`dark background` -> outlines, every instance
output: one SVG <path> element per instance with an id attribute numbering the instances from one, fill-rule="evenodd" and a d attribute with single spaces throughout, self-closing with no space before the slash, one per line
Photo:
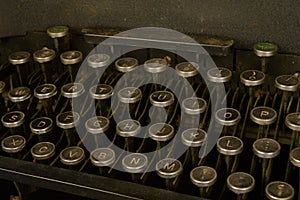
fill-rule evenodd
<path id="1" fill-rule="evenodd" d="M 250 1 L 242 0 L 175 0 L 171 1 L 155 0 L 85 0 L 64 0 L 2 0 L 0 3 L 0 37 L 5 37 L 15 35 L 21 35 L 33 30 L 44 31 L 47 27 L 61 24 L 70 26 L 74 30 L 79 30 L 88 27 L 119 27 L 127 29 L 139 27 L 152 26 L 170 28 L 186 33 L 196 33 L 226 37 L 230 37 L 236 41 L 236 47 L 240 49 L 251 49 L 255 42 L 267 41 L 276 43 L 280 47 L 280 52 L 289 53 L 300 53 L 300 5 L 299 1 L 293 0 L 274 0 L 270 1 L 264 0 L 254 0 Z"/>

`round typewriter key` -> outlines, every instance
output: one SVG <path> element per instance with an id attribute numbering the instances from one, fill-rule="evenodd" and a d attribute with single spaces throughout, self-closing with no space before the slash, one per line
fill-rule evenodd
<path id="1" fill-rule="evenodd" d="M 53 137 L 52 135 L 50 138 L 50 132 L 52 131 L 53 127 L 53 122 L 51 118 L 45 117 L 41 117 L 36 119 L 32 121 L 31 120 L 30 126 L 31 132 L 37 135 L 38 135 L 39 141 L 46 141 Z"/>
<path id="2" fill-rule="evenodd" d="M 51 117 L 53 117 L 53 102 L 52 97 L 53 97 L 57 94 L 57 90 L 55 85 L 51 84 L 45 84 L 37 86 L 34 90 L 34 96 L 39 99 L 43 108 L 45 112 L 46 116 Z"/>
<path id="3" fill-rule="evenodd" d="M 133 153 L 125 156 L 122 160 L 122 166 L 125 171 L 132 174 L 132 180 L 136 182 L 138 182 L 142 181 L 141 179 L 141 175 L 145 170 L 148 164 L 148 158 L 144 154 L 138 153 Z"/>
<path id="4" fill-rule="evenodd" d="M 39 63 L 43 73 L 44 79 L 44 83 L 48 83 L 51 82 L 52 71 L 53 67 L 46 63 L 53 61 L 56 56 L 56 54 L 54 50 L 44 47 L 44 48 L 35 52 L 34 52 L 33 56 L 35 61 Z"/>
<path id="5" fill-rule="evenodd" d="M 112 149 L 108 148 L 98 148 L 91 152 L 90 157 L 91 163 L 96 166 L 99 167 L 99 171 L 101 175 L 103 175 L 107 174 L 108 170 L 110 169 L 109 166 L 111 166 L 115 161 L 115 153 Z"/>
<path id="6" fill-rule="evenodd" d="M 75 126 L 77 126 L 78 125 L 80 121 L 80 117 L 78 113 L 70 111 L 65 112 L 61 113 L 56 117 L 56 122 L 57 126 L 63 129 L 66 135 L 67 141 L 68 141 L 68 145 L 76 145 L 78 141 L 79 141 L 78 136 L 75 130 Z"/>
<path id="7" fill-rule="evenodd" d="M 247 71 L 243 71 L 240 75 L 240 79 L 241 83 L 242 83 L 246 86 L 252 87 L 253 86 L 258 86 L 263 84 L 265 80 L 265 75 L 262 71 L 254 70 L 245 70 Z"/>
<path id="8" fill-rule="evenodd" d="M 105 133 L 109 128 L 110 121 L 105 117 L 101 116 L 95 116 L 97 117 L 93 117 L 87 120 L 85 124 L 86 130 L 90 133 L 94 135 L 94 139 L 96 144 L 96 147 L 103 146 L 103 137 L 107 137 L 102 135 L 102 134 L 106 134 Z"/>
<path id="9" fill-rule="evenodd" d="M 168 59 L 160 58 L 153 58 L 149 60 L 148 60 L 144 63 L 144 67 L 145 71 L 152 73 L 160 73 L 166 70 L 169 64 L 167 60 Z"/>
<path id="10" fill-rule="evenodd" d="M 118 93 L 118 97 L 121 102 L 124 103 L 135 103 L 141 100 L 142 96 L 142 93 L 140 89 L 133 87 L 128 87 L 121 89 Z"/>
<path id="11" fill-rule="evenodd" d="M 198 156 L 200 148 L 207 139 L 207 134 L 204 130 L 195 128 L 191 128 L 184 131 L 181 136 L 182 142 L 184 144 L 188 146 L 189 148 L 189 152 L 192 160 L 192 164 L 193 166 L 197 166 L 197 164 L 199 161 L 199 156 Z"/>
<path id="12" fill-rule="evenodd" d="M 129 151 L 134 152 L 134 137 L 141 133 L 141 125 L 137 120 L 127 119 L 128 120 L 124 120 L 118 123 L 116 127 L 116 133 L 120 136 L 125 138 L 125 145 Z"/>
<path id="13" fill-rule="evenodd" d="M 99 115 L 107 116 L 111 109 L 110 99 L 114 93 L 113 88 L 109 85 L 103 84 L 99 84 L 90 88 L 89 92 L 91 97 L 92 98 L 96 100 L 96 113 Z"/>
<path id="14" fill-rule="evenodd" d="M 205 112 L 207 108 L 207 104 L 205 100 L 201 98 L 197 97 L 191 97 L 183 100 L 182 105 L 184 112 L 190 115 L 199 115 L 204 112 Z"/>
<path id="15" fill-rule="evenodd" d="M 156 123 L 152 125 L 151 125 L 148 131 L 149 134 L 151 138 L 152 139 L 158 142 L 165 142 L 171 139 L 174 135 L 174 130 L 173 126 L 165 123 Z"/>
<path id="16" fill-rule="evenodd" d="M 223 83 L 228 82 L 230 81 L 232 76 L 232 72 L 229 69 L 221 67 L 220 68 L 214 69 L 209 70 L 207 73 L 207 77 L 209 81 L 216 83 Z"/>
<path id="17" fill-rule="evenodd" d="M 156 171 L 158 175 L 166 180 L 166 188 L 169 190 L 174 190 L 176 187 L 176 183 L 174 183 L 175 179 L 182 173 L 183 169 L 182 163 L 179 161 L 175 159 L 171 158 L 167 158 L 160 160 L 156 165 Z"/>
<path id="18" fill-rule="evenodd" d="M 4 127 L 5 127 L 9 128 L 10 132 L 14 135 L 24 131 L 23 127 L 21 126 L 24 126 L 25 118 L 25 114 L 23 112 L 19 111 L 11 111 L 13 112 L 6 113 L 6 114 L 2 116 L 1 121 Z"/>
<path id="19" fill-rule="evenodd" d="M 21 153 L 20 153 L 24 148 L 26 144 L 26 140 L 23 136 L 17 135 L 12 135 L 14 136 L 9 136 L 3 139 L 1 143 L 2 150 L 7 153 L 9 153 L 12 157 L 21 158 Z"/>
<path id="20" fill-rule="evenodd" d="M 274 158 L 280 154 L 281 148 L 280 144 L 275 140 L 268 138 L 263 138 L 256 140 L 253 144 L 253 151 L 255 155 L 261 159 L 262 159 L 262 186 L 264 187 L 265 185 L 268 181 L 270 177 L 271 171 L 272 167 L 268 170 L 267 170 L 269 166 L 272 166 L 273 160 L 272 158 Z"/>
<path id="21" fill-rule="evenodd" d="M 58 38 L 65 37 L 69 32 L 69 28 L 66 26 L 52 26 L 54 27 L 49 27 L 47 30 L 47 34 L 52 38 Z"/>
<path id="22" fill-rule="evenodd" d="M 260 107 L 256 107 L 251 110 L 250 117 L 252 121 L 260 125 L 269 125 L 275 122 L 277 117 L 277 112 L 273 109 L 269 107 L 262 106 Z"/>
<path id="23" fill-rule="evenodd" d="M 244 195 L 245 195 L 253 190 L 255 186 L 255 179 L 249 174 L 242 172 L 238 172 L 231 174 L 227 179 L 227 186 L 231 191 L 235 193 L 239 196 L 238 199 L 247 199 L 245 198 L 240 197 Z"/>
<path id="24" fill-rule="evenodd" d="M 220 154 L 222 154 L 225 160 L 227 172 L 227 175 L 235 171 L 237 167 L 236 165 L 233 165 L 233 163 L 237 163 L 239 158 L 239 156 L 243 150 L 243 144 L 242 140 L 234 136 L 222 136 L 224 137 L 219 138 L 217 142 L 217 149 Z M 217 165 L 219 170 L 219 168 L 220 164 L 218 163 Z M 233 160 L 234 158 L 234 162 L 232 162 Z M 220 160 L 217 161 L 220 162 Z"/>
<path id="25" fill-rule="evenodd" d="M 50 27 L 47 29 L 47 33 L 52 39 L 53 37 L 54 42 L 54 46 L 57 53 L 61 53 L 59 52 L 64 51 L 68 49 L 69 49 L 69 38 L 67 37 L 69 33 L 69 28 L 66 26 L 59 25 L 61 26 L 56 26 Z"/>
<path id="26" fill-rule="evenodd" d="M 138 60 L 134 58 L 130 57 L 124 57 L 126 58 L 121 58 L 116 61 L 115 64 L 116 69 L 121 72 L 124 73 L 134 70 L 138 65 Z"/>
<path id="27" fill-rule="evenodd" d="M 72 147 L 68 147 L 61 151 L 60 155 L 60 159 L 62 163 L 68 166 L 72 169 L 79 169 L 71 167 L 79 164 L 84 160 L 85 156 L 84 150 L 81 148 L 77 146 L 70 146 Z"/>
<path id="28" fill-rule="evenodd" d="M 69 73 L 71 82 L 74 82 L 74 78 L 76 75 L 78 70 L 78 66 L 77 65 L 82 61 L 83 57 L 82 53 L 79 51 L 71 50 L 73 51 L 68 51 L 63 53 L 60 55 L 60 59 L 63 64 L 67 66 Z"/>
<path id="29" fill-rule="evenodd" d="M 285 121 L 285 125 L 293 131 L 292 135 L 293 134 L 292 138 L 293 138 L 291 145 L 294 146 L 298 146 L 298 145 L 300 142 L 299 138 L 300 124 L 300 112 L 294 112 L 296 113 L 291 113 L 286 116 Z"/>
<path id="30" fill-rule="evenodd" d="M 26 71 L 29 70 L 27 65 L 26 67 L 26 65 L 30 60 L 30 53 L 25 51 L 18 51 L 20 52 L 15 52 L 11 54 L 10 54 L 8 59 L 11 64 L 16 66 L 16 68 L 19 80 L 19 83 L 21 86 L 27 84 L 27 76 Z"/>
<path id="31" fill-rule="evenodd" d="M 64 85 L 61 89 L 61 94 L 65 97 L 70 99 L 78 97 L 82 95 L 85 91 L 83 84 L 79 83 L 71 83 Z"/>
<path id="32" fill-rule="evenodd" d="M 216 122 L 222 125 L 227 126 L 233 126 L 237 124 L 240 121 L 241 117 L 239 111 L 233 108 L 223 108 L 216 111 L 215 116 Z"/>
<path id="33" fill-rule="evenodd" d="M 271 43 L 263 42 L 265 43 L 256 43 L 253 47 L 254 52 L 257 56 L 261 58 L 261 67 L 263 72 L 266 73 L 267 71 L 267 58 L 271 57 L 277 54 L 278 48 L 275 44 Z"/>
<path id="34" fill-rule="evenodd" d="M 200 197 L 204 198 L 209 197 L 209 193 L 208 191 L 210 186 L 214 185 L 217 180 L 217 172 L 213 168 L 206 166 L 200 166 L 195 168 L 190 172 L 190 176 L 191 182 L 195 185 L 200 188 Z"/>
<path id="35" fill-rule="evenodd" d="M 292 75 L 281 75 L 275 78 L 275 86 L 279 89 L 285 91 L 294 92 L 298 90 L 300 83 L 300 79 Z"/>
<path id="36" fill-rule="evenodd" d="M 88 55 L 87 62 L 90 67 L 94 68 L 94 69 L 103 67 L 108 65 L 110 61 L 110 56 L 106 54 L 93 54 L 89 56 Z"/>
<path id="37" fill-rule="evenodd" d="M 191 62 L 183 62 L 181 63 L 180 63 L 175 66 L 175 71 L 176 69 L 177 74 L 185 78 L 188 78 L 193 77 L 199 74 L 198 69 L 199 69 L 199 65 L 197 63 Z"/>
<path id="38" fill-rule="evenodd" d="M 53 157 L 55 153 L 55 145 L 53 143 L 49 142 L 40 142 L 36 144 L 31 148 L 31 154 L 33 158 L 39 162 L 47 164 L 49 162 L 45 162 L 46 160 L 50 161 L 48 160 Z"/>
<path id="39" fill-rule="evenodd" d="M 25 103 L 26 104 L 22 107 L 20 107 L 21 110 L 21 108 L 25 109 L 26 108 L 22 108 L 25 106 L 27 106 L 25 100 L 26 102 L 26 100 L 30 99 L 31 95 L 31 92 L 29 88 L 27 87 L 18 87 L 16 88 L 15 88 L 9 91 L 8 96 L 8 97 L 11 102 L 18 103 L 23 103 L 24 105 L 24 101 Z M 20 104 L 19 104 L 20 106 L 22 105 Z"/>
<path id="40" fill-rule="evenodd" d="M 295 192 L 293 187 L 289 184 L 285 182 L 280 181 L 276 181 L 268 184 L 265 189 L 265 193 L 267 198 L 271 200 L 292 200 L 294 197 Z"/>
<path id="41" fill-rule="evenodd" d="M 174 103 L 174 97 L 173 93 L 166 91 L 156 91 L 150 95 L 150 101 L 153 106 L 161 107 L 165 107 L 170 106 Z"/>

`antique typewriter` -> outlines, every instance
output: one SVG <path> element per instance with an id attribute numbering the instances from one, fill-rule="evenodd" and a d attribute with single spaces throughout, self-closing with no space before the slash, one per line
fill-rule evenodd
<path id="1" fill-rule="evenodd" d="M 209 69 L 202 66 L 208 61 L 195 50 L 192 43 L 177 40 L 170 35 L 155 38 L 133 37 L 124 33 L 111 43 L 107 42 L 102 49 L 96 46 L 108 38 L 113 38 L 121 30 L 113 29 L 82 29 L 78 32 L 67 26 L 53 26 L 44 31 L 29 31 L 26 36 L 2 38 L 1 45 L 0 92 L 1 132 L 0 139 L 1 143 L 0 158 L 1 199 L 38 199 L 47 197 L 65 199 L 252 199 L 274 199 L 279 200 L 300 199 L 299 186 L 300 149 L 299 144 L 300 119 L 299 74 L 296 68 L 281 68 L 292 61 L 297 56 L 281 54 L 276 44 L 265 42 L 255 44 L 252 50 L 239 50 L 234 48 L 234 39 L 189 35 L 206 50 L 216 64 L 217 68 Z M 138 42 L 142 41 L 151 44 L 168 44 L 169 49 L 145 48 Z M 212 149 L 205 149 L 210 137 L 215 138 L 215 143 L 210 144 Z M 192 96 L 187 95 L 188 84 L 194 91 Z M 177 76 L 167 73 L 169 68 L 176 72 Z M 96 111 L 94 117 L 88 114 L 90 110 Z M 187 53 L 194 62 L 184 58 Z M 128 72 L 133 74 L 127 78 L 123 78 Z M 80 71 L 81 66 L 86 66 L 84 71 Z M 177 149 L 184 150 L 178 154 Z M 182 49 L 189 49 L 188 53 Z M 148 77 L 149 82 L 144 83 Z"/>

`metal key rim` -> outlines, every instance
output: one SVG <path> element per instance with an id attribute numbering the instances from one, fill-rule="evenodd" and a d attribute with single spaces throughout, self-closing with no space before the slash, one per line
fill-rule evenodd
<path id="1" fill-rule="evenodd" d="M 217 173 L 215 169 L 211 167 L 207 166 L 201 166 L 194 168 L 190 173 L 190 178 L 193 184 L 197 186 L 198 187 L 209 187 L 213 185 L 217 180 Z M 195 176 L 195 172 L 198 170 L 203 170 L 201 169 L 209 170 L 212 174 L 213 172 L 213 178 L 212 176 L 211 180 L 201 181 L 203 180 L 197 180 Z"/>
<path id="2" fill-rule="evenodd" d="M 268 199 L 273 200 L 292 200 L 294 196 L 295 192 L 293 187 L 289 184 L 285 182 L 281 181 L 275 181 L 270 183 L 266 186 L 265 191 L 266 195 Z M 291 192 L 290 196 L 285 197 L 281 197 L 275 196 L 276 195 L 270 193 L 270 187 L 272 187 L 272 185 L 279 184 L 287 186 L 287 187 L 292 190 L 289 192 Z"/>
<path id="3" fill-rule="evenodd" d="M 234 156 L 240 154 L 243 150 L 243 144 L 242 140 L 234 136 L 224 136 L 220 138 L 219 138 L 217 142 L 217 149 L 219 152 L 220 153 L 224 155 Z M 220 145 L 220 141 L 222 140 L 226 140 L 229 141 L 229 139 L 233 139 L 239 142 L 240 144 L 240 146 L 236 149 L 228 149 L 224 148 Z"/>
<path id="4" fill-rule="evenodd" d="M 23 136 L 19 135 L 11 135 L 13 136 L 9 136 L 3 139 L 1 143 L 2 150 L 6 152 L 7 153 L 17 153 L 21 151 L 25 146 L 26 144 L 26 140 Z M 17 138 L 22 140 L 24 142 L 22 143 L 20 144 L 22 145 L 13 148 L 5 146 L 5 144 L 6 140 L 10 140 L 12 138 Z"/>
<path id="5" fill-rule="evenodd" d="M 2 116 L 1 121 L 3 125 L 4 126 L 8 128 L 13 128 L 21 126 L 25 121 L 25 114 L 23 112 L 19 111 L 11 111 L 13 112 L 6 113 L 6 114 Z M 10 122 L 4 121 L 4 119 L 7 115 L 12 114 L 14 113 L 16 114 L 21 117 L 20 118 L 19 120 L 14 122 Z"/>
<path id="6" fill-rule="evenodd" d="M 260 158 L 266 159 L 270 159 L 274 158 L 280 154 L 281 148 L 280 144 L 275 140 L 270 138 L 263 138 L 256 140 L 253 144 L 252 149 L 253 147 L 253 151 L 256 156 Z M 270 141 L 268 142 L 271 142 L 277 146 L 276 150 L 272 152 L 267 152 L 257 148 L 258 143 L 268 140 Z"/>
<path id="7" fill-rule="evenodd" d="M 49 142 L 40 142 L 36 144 L 31 148 L 30 152 L 31 150 L 31 154 L 34 159 L 39 160 L 45 160 L 51 158 L 55 153 L 55 145 L 53 143 Z M 46 154 L 36 154 L 34 151 L 34 149 L 38 147 L 40 145 L 48 145 L 49 148 L 49 145 L 52 149 L 51 151 Z"/>
<path id="8" fill-rule="evenodd" d="M 93 165 L 94 165 L 98 167 L 103 167 L 112 165 L 115 161 L 115 153 L 112 149 L 108 148 L 98 148 L 94 150 L 90 153 L 90 159 Z M 112 155 L 110 159 L 103 161 L 102 159 L 101 161 L 96 159 L 93 155 L 99 151 L 110 151 L 108 152 L 112 154 Z M 107 155 L 107 152 L 106 153 Z"/>
<path id="9" fill-rule="evenodd" d="M 251 192 L 253 190 L 255 186 L 255 179 L 249 174 L 242 172 L 236 172 L 228 176 L 227 181 L 227 187 L 233 192 L 237 194 L 243 194 Z M 231 179 L 235 176 L 240 176 L 242 175 L 246 177 L 250 179 L 248 180 L 252 180 L 251 181 L 250 185 L 247 186 L 242 188 L 236 185 L 233 185 L 231 181 Z"/>

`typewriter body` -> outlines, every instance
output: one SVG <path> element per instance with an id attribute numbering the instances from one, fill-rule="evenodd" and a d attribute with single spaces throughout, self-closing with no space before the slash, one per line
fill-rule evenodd
<path id="1" fill-rule="evenodd" d="M 0 36 L 0 101 L 1 129 L 0 169 L 1 199 L 39 199 L 43 198 L 76 199 L 300 199 L 299 188 L 300 146 L 300 101 L 299 94 L 300 76 L 299 37 L 297 33 L 299 15 L 295 5 L 289 1 L 285 4 L 276 1 L 272 4 L 265 2 L 242 3 L 238 2 L 188 2 L 162 2 L 158 1 L 134 2 L 88 1 L 84 3 L 75 0 L 67 2 L 51 1 L 39 6 L 40 1 L 15 1 L 2 6 Z M 127 31 L 134 28 L 152 26 L 179 30 L 182 34 L 166 31 L 166 35 L 157 33 L 150 36 L 140 34 L 132 35 Z M 212 60 L 215 67 L 209 66 Z M 92 109 L 95 115 L 89 115 Z M 56 7 L 61 4 L 61 11 Z"/>

